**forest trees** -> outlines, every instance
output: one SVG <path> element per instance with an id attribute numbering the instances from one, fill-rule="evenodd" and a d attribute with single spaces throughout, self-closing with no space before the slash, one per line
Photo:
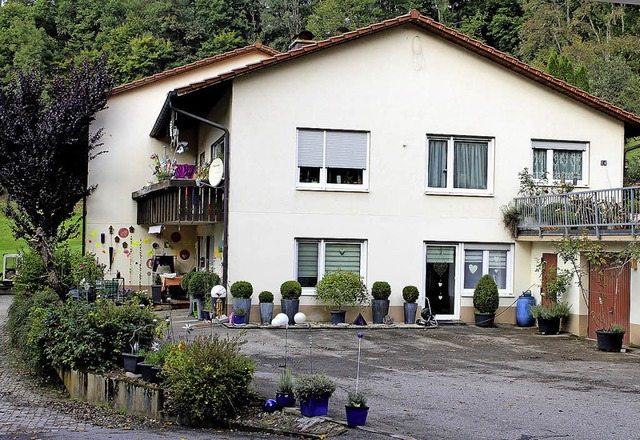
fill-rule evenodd
<path id="1" fill-rule="evenodd" d="M 49 82 L 36 73 L 21 73 L 9 84 L 0 90 L 0 185 L 6 189 L 8 196 L 5 213 L 12 222 L 12 228 L 16 238 L 25 238 L 34 251 L 41 257 L 47 271 L 48 283 L 63 299 L 67 293 L 61 285 L 52 257 L 56 245 L 77 233 L 78 224 L 64 224 L 72 216 L 75 205 L 93 190 L 86 183 L 88 161 L 94 156 L 93 150 L 102 132 L 89 133 L 89 127 L 96 113 L 105 107 L 107 95 L 111 85 L 104 58 L 100 58 L 94 63 L 84 62 L 64 76 L 56 76 Z"/>
<path id="2" fill-rule="evenodd" d="M 49 75 L 79 59 L 95 60 L 105 52 L 116 85 L 206 57 L 259 41 L 282 51 L 288 50 L 290 43 L 301 30 L 308 29 L 320 39 L 407 13 L 414 8 L 443 23 L 552 74 L 632 112 L 640 112 L 640 6 L 580 0 L 227 0 L 7 0 L 0 10 L 0 82 L 8 83 L 13 69 L 29 69 Z M 574 73 L 556 71 L 551 60 L 554 52 L 559 64 L 574 65 Z"/>

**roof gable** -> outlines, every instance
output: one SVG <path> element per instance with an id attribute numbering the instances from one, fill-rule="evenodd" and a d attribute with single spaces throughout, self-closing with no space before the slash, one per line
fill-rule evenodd
<path id="1" fill-rule="evenodd" d="M 406 25 L 414 25 L 432 34 L 436 35 L 534 81 L 557 92 L 618 120 L 624 123 L 629 135 L 634 135 L 640 133 L 640 118 L 629 112 L 592 95 L 527 64 L 494 48 L 439 23 L 431 18 L 421 15 L 416 9 L 408 14 L 355 30 L 284 53 L 277 53 L 267 59 L 238 68 L 214 77 L 175 89 L 173 93 L 178 96 L 186 94 L 276 65 L 304 56 L 308 55 L 396 27 Z"/>
<path id="2" fill-rule="evenodd" d="M 253 52 L 259 52 L 271 57 L 281 53 L 273 49 L 258 42 L 254 44 L 210 57 L 191 63 L 168 70 L 143 78 L 115 87 L 111 90 L 110 95 L 115 95 L 121 93 L 172 77 L 226 60 Z"/>

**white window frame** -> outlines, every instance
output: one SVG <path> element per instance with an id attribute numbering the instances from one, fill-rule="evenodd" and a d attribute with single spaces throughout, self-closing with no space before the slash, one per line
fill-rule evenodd
<path id="1" fill-rule="evenodd" d="M 317 129 L 319 128 L 298 127 L 296 130 L 296 189 L 303 190 L 341 191 L 349 191 L 364 192 L 369 190 L 369 164 L 371 137 L 370 132 L 361 130 Z M 367 137 L 366 168 L 362 170 L 362 184 L 336 184 L 327 182 L 326 149 L 326 136 L 328 132 L 340 132 L 365 133 Z M 298 134 L 300 130 L 309 130 L 322 131 L 324 135 L 323 146 L 323 165 L 320 169 L 319 183 L 300 182 L 300 168 L 298 165 Z"/>
<path id="2" fill-rule="evenodd" d="M 293 280 L 298 280 L 298 246 L 300 242 L 309 243 L 313 242 L 318 243 L 318 283 L 325 273 L 326 245 L 329 244 L 360 244 L 360 265 L 359 274 L 366 286 L 366 271 L 367 240 L 357 239 L 329 239 L 307 238 L 295 238 L 295 245 Z M 315 287 L 302 287 L 302 295 L 308 295 L 315 296 L 316 292 Z"/>
<path id="3" fill-rule="evenodd" d="M 465 136 L 443 135 L 427 135 L 426 142 L 426 160 L 425 180 L 424 184 L 425 188 L 425 194 L 465 195 L 474 196 L 492 196 L 494 189 L 494 167 L 495 141 L 493 137 L 479 137 Z M 456 141 L 469 142 L 480 142 L 487 143 L 487 189 L 454 188 L 454 157 L 455 151 L 454 146 Z M 451 169 L 451 172 L 447 172 L 447 182 L 444 188 L 429 187 L 429 145 L 432 140 L 447 142 L 447 171 Z"/>
<path id="4" fill-rule="evenodd" d="M 553 155 L 554 151 L 571 151 L 582 150 L 582 178 L 576 181 L 575 186 L 580 187 L 588 187 L 589 179 L 589 169 L 588 154 L 590 145 L 589 142 L 579 141 L 542 140 L 532 139 L 531 158 L 531 172 L 534 176 L 534 151 L 540 149 L 546 150 L 547 178 L 548 184 L 553 186 L 554 182 L 559 182 L 562 180 L 553 176 Z M 573 181 L 565 183 L 573 184 Z M 539 179 L 536 181 L 540 182 L 543 180 Z"/>
<path id="5" fill-rule="evenodd" d="M 489 244 L 463 243 L 461 246 L 460 258 L 461 292 L 463 296 L 473 296 L 474 288 L 465 288 L 465 270 L 464 266 L 465 262 L 465 254 L 467 250 L 479 250 L 483 251 L 483 275 L 488 274 L 489 264 L 489 251 L 507 251 L 506 263 L 507 265 L 506 289 L 499 289 L 499 296 L 514 296 L 513 287 L 514 255 L 514 245 L 510 244 Z"/>

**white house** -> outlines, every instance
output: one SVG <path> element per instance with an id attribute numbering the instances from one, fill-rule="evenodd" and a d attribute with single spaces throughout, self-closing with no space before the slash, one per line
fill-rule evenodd
<path id="1" fill-rule="evenodd" d="M 518 193 L 518 173 L 526 167 L 538 175 L 548 171 L 552 178 L 572 178 L 580 191 L 622 187 L 624 139 L 640 132 L 640 119 L 414 11 L 409 14 L 279 54 L 259 44 L 114 89 L 107 111 L 100 112 L 94 126 L 105 128 L 105 153 L 90 163 L 89 183 L 99 185 L 87 204 L 86 243 L 115 274 L 119 271 L 128 286 L 149 286 L 154 255 L 172 255 L 177 273 L 203 267 L 219 271 L 227 285 L 239 280 L 251 281 L 256 292 L 252 300 L 257 309 L 257 291 L 270 290 L 279 298 L 279 286 L 284 280 L 298 279 L 303 286 L 302 308 L 312 319 L 322 319 L 328 314 L 315 300 L 313 287 L 324 272 L 338 267 L 359 272 L 369 287 L 380 279 L 392 284 L 391 315 L 402 319 L 402 287 L 415 284 L 421 292 L 420 305 L 428 298 L 439 319 L 473 320 L 472 291 L 481 274 L 491 274 L 500 287 L 500 322 L 514 322 L 514 303 L 523 290 L 540 294 L 534 260 L 554 251 L 549 237 L 541 233 L 513 238 L 503 225 L 501 209 Z M 219 156 L 224 158 L 225 180 L 218 188 L 198 187 L 192 179 L 174 179 L 156 183 L 149 166 L 152 153 L 173 158 L 176 142 L 188 142 L 189 151 L 176 157 L 178 162 L 200 166 Z M 587 335 L 588 306 L 574 306 L 570 330 Z M 640 315 L 630 314 L 631 340 L 640 340 Z M 569 291 L 569 298 L 578 302 L 578 292 Z M 634 271 L 630 283 L 638 282 Z"/>

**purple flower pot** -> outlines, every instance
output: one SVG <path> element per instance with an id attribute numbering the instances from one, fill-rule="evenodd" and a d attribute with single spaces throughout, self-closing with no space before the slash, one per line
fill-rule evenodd
<path id="1" fill-rule="evenodd" d="M 300 408 L 301 414 L 307 417 L 324 416 L 328 415 L 328 407 L 329 397 L 310 397 L 305 401 L 300 401 Z"/>
<path id="2" fill-rule="evenodd" d="M 358 407 L 351 406 L 345 405 L 347 424 L 349 427 L 360 426 L 364 426 L 367 418 L 369 407 L 362 406 Z"/>

